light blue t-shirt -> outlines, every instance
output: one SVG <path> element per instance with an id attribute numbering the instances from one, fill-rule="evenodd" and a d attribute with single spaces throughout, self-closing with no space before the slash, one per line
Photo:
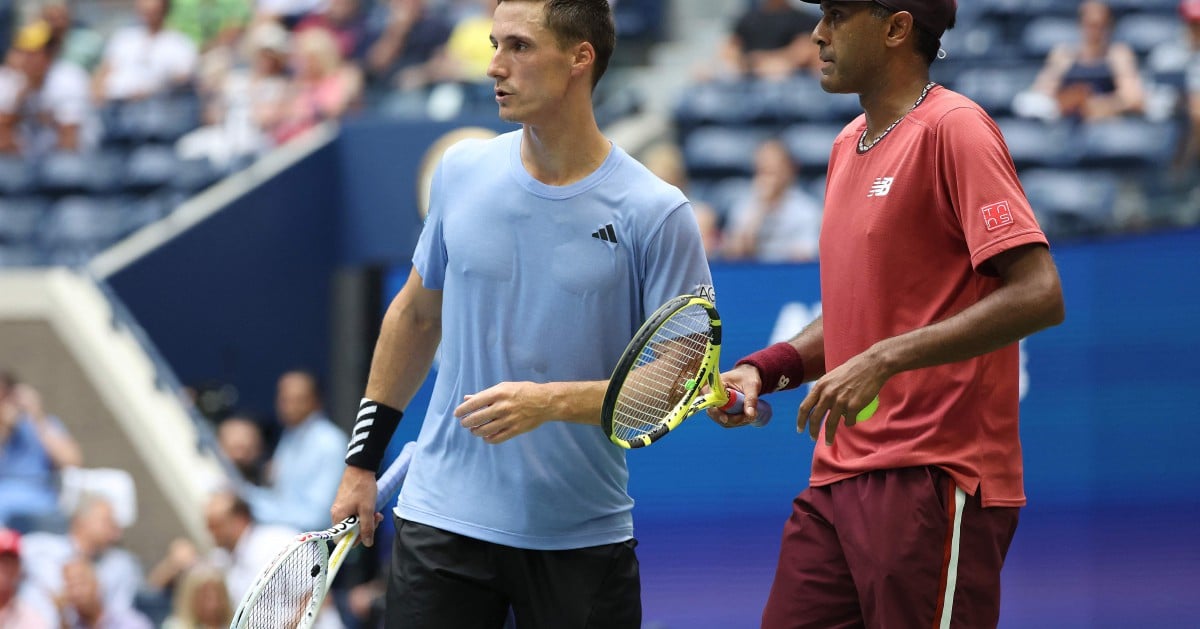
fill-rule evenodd
<path id="1" fill-rule="evenodd" d="M 57 471 L 38 434 L 34 422 L 26 415 L 21 415 L 6 439 L 0 442 L 0 526 L 12 524 L 11 519 L 15 516 L 52 516 L 59 513 L 57 479 Z M 48 417 L 49 430 L 66 435 L 68 431 L 57 417 Z"/>
<path id="2" fill-rule="evenodd" d="M 249 505 L 256 521 L 264 524 L 283 525 L 302 531 L 322 530 L 329 526 L 329 506 L 334 501 L 344 469 L 343 462 L 347 435 L 321 412 L 315 412 L 297 425 L 285 428 L 272 456 L 270 485 L 265 488 L 243 484 L 239 491 Z"/>
<path id="3" fill-rule="evenodd" d="M 621 542 L 634 536 L 624 450 L 610 443 L 599 426 L 552 421 L 503 443 L 491 446 L 462 427 L 452 413 L 464 397 L 505 381 L 561 382 L 608 379 L 623 349 L 647 315 L 676 294 L 711 292 L 711 278 L 693 211 L 680 190 L 661 181 L 615 145 L 603 164 L 587 178 L 567 186 L 549 186 L 532 179 L 520 161 L 521 130 L 490 140 L 465 140 L 448 150 L 433 180 L 431 210 L 414 254 L 414 264 L 426 288 L 443 291 L 440 363 L 432 397 L 396 511 L 400 517 L 485 541 L 526 549 L 558 550 Z"/>

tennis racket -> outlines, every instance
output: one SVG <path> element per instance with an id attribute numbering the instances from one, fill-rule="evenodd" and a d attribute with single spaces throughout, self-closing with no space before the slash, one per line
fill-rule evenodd
<path id="1" fill-rule="evenodd" d="M 730 414 L 742 413 L 745 396 L 739 391 L 724 387 L 719 376 L 719 357 L 722 334 L 721 320 L 715 306 L 704 298 L 692 295 L 681 295 L 666 302 L 643 323 L 623 353 L 609 382 L 602 410 L 602 428 L 613 443 L 624 448 L 644 447 L 660 439 L 693 414 L 704 409 L 716 407 Z M 757 416 L 752 425 L 763 426 L 770 420 L 772 411 L 769 404 L 760 399 L 756 405 Z"/>
<path id="2" fill-rule="evenodd" d="M 233 617 L 230 629 L 308 629 L 313 625 L 327 592 L 348 552 L 358 539 L 359 523 L 357 516 L 350 516 L 327 530 L 300 534 L 276 556 L 274 560 L 260 572 L 254 584 L 244 596 Z M 381 510 L 391 501 L 407 473 L 414 445 L 409 443 L 378 480 L 376 509 Z"/>

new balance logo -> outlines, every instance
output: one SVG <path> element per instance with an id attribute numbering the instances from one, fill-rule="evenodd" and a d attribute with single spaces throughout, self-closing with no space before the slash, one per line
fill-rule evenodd
<path id="1" fill-rule="evenodd" d="M 610 223 L 590 235 L 593 237 L 609 243 L 617 244 L 618 242 L 613 225 Z"/>
<path id="2" fill-rule="evenodd" d="M 888 195 L 894 181 L 894 177 L 880 177 L 875 180 L 872 185 L 869 192 L 868 197 L 882 197 Z"/>
<path id="3" fill-rule="evenodd" d="M 785 375 L 781 375 L 779 379 L 778 383 L 775 389 L 776 392 L 783 390 L 790 384 L 790 379 Z"/>

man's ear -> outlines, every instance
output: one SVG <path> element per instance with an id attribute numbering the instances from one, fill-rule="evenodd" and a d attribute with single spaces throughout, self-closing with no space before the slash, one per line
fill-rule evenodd
<path id="1" fill-rule="evenodd" d="M 590 77 L 594 67 L 596 59 L 596 52 L 594 47 L 590 42 L 584 41 L 577 44 L 573 47 L 572 64 L 572 74 L 586 75 Z"/>
<path id="2" fill-rule="evenodd" d="M 915 37 L 915 25 L 911 13 L 904 11 L 899 11 L 889 16 L 889 25 L 887 35 L 887 45 L 890 47 L 897 47 L 905 41 Z"/>

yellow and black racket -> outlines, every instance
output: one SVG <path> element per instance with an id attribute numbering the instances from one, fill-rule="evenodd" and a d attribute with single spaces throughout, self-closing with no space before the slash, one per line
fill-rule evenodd
<path id="1" fill-rule="evenodd" d="M 720 316 L 711 301 L 694 295 L 683 295 L 670 300 L 654 312 L 639 329 L 619 360 L 608 385 L 602 411 L 602 428 L 613 443 L 625 448 L 639 448 L 653 443 L 681 424 L 687 417 L 704 409 L 716 407 L 730 414 L 742 412 L 744 397 L 740 391 L 724 388 L 719 375 L 719 359 L 722 331 Z M 771 418 L 771 406 L 761 399 L 757 402 L 755 426 L 765 425 Z"/>

